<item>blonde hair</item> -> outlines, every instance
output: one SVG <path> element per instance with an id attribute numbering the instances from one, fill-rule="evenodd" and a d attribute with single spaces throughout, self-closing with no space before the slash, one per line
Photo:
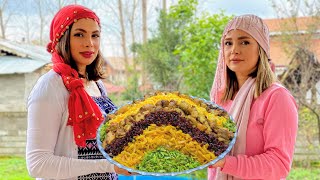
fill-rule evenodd
<path id="1" fill-rule="evenodd" d="M 275 82 L 277 81 L 277 79 L 274 73 L 271 69 L 267 55 L 260 45 L 259 48 L 259 59 L 257 63 L 255 71 L 248 75 L 251 77 L 256 78 L 255 97 L 256 98 L 259 96 L 269 87 Z M 236 74 L 227 67 L 226 66 L 227 70 L 226 81 L 226 85 L 222 98 L 222 102 L 225 102 L 234 98 L 235 94 L 237 93 L 239 89 L 239 85 L 236 76 Z"/>

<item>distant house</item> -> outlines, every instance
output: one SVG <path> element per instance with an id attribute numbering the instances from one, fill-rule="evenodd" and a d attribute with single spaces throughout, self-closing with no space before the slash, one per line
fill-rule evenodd
<path id="1" fill-rule="evenodd" d="M 113 84 L 108 82 L 104 81 L 104 86 L 106 87 L 108 95 L 109 94 L 114 94 L 119 95 L 125 91 L 126 90 L 124 86 L 116 85 Z"/>
<path id="2" fill-rule="evenodd" d="M 125 61 L 123 57 L 107 57 L 106 60 L 106 66 L 107 76 L 108 81 L 114 84 L 122 83 L 126 82 L 126 68 Z M 134 58 L 130 57 L 128 59 L 129 66 L 132 68 L 133 66 L 133 59 Z M 137 68 L 140 73 L 141 69 L 141 68 L 139 67 Z"/>
<path id="3" fill-rule="evenodd" d="M 291 23 L 292 19 L 285 18 L 279 19 L 264 19 L 264 22 L 268 25 L 270 33 L 270 46 L 271 60 L 275 63 L 276 67 L 276 74 L 278 75 L 282 73 L 287 67 L 292 59 L 291 55 L 295 52 L 286 52 L 284 44 L 282 37 L 284 31 L 290 32 L 291 30 L 293 36 L 301 35 L 304 36 L 308 32 L 310 28 L 314 28 L 314 32 L 310 48 L 311 51 L 315 53 L 320 63 L 320 26 L 319 22 L 314 22 L 317 20 L 310 17 L 296 17 L 296 23 Z"/>
<path id="4" fill-rule="evenodd" d="M 29 94 L 33 86 L 38 78 L 49 69 L 48 65 L 51 61 L 51 56 L 44 47 L 28 45 L 9 41 L 8 40 L 0 39 L 0 86 L 1 84 L 0 93 L 0 119 L 1 123 L 0 130 L 0 155 L 21 154 L 25 153 L 26 134 L 27 122 L 27 115 L 26 102 Z"/>
<path id="5" fill-rule="evenodd" d="M 288 32 L 292 34 L 292 36 L 301 36 L 299 37 L 307 36 L 309 32 L 313 32 L 311 40 L 310 45 L 306 44 L 306 48 L 315 54 L 317 60 L 320 64 L 320 26 L 319 19 L 315 18 L 307 17 L 298 17 L 295 19 L 295 23 L 293 23 L 292 19 L 287 18 L 277 19 L 265 19 L 264 22 L 268 25 L 270 33 L 270 46 L 271 60 L 275 63 L 276 67 L 276 74 L 281 75 L 288 67 L 293 57 L 296 52 L 288 51 L 285 50 L 285 46 L 283 40 L 283 31 Z M 316 84 L 317 89 L 320 91 L 320 80 Z M 320 97 L 318 94 L 317 101 L 320 105 Z M 311 97 L 310 92 L 306 96 Z"/>
<path id="6" fill-rule="evenodd" d="M 105 66 L 107 73 L 107 77 L 109 77 L 105 80 L 105 84 L 107 88 L 108 92 L 113 93 L 119 94 L 125 91 L 125 86 L 126 88 L 128 80 L 127 82 L 126 72 L 125 61 L 123 57 L 107 57 L 106 60 Z M 142 92 L 147 92 L 153 90 L 154 88 L 148 75 L 146 75 L 144 85 L 142 82 L 142 68 L 140 64 L 136 65 L 136 67 L 135 72 L 132 71 L 134 66 L 134 59 L 131 57 L 129 57 L 128 60 L 129 67 L 128 67 L 131 71 L 131 73 L 136 73 L 140 74 L 140 79 L 138 80 L 139 90 Z"/>

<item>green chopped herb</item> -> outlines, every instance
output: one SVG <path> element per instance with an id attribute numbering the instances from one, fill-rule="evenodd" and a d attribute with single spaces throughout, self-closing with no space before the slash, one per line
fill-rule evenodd
<path id="1" fill-rule="evenodd" d="M 100 133 L 99 131 L 100 137 L 101 142 L 103 142 L 105 140 L 106 136 L 106 130 L 109 124 L 108 122 L 106 123 L 100 128 Z"/>
<path id="2" fill-rule="evenodd" d="M 230 119 L 228 119 L 224 124 L 223 122 L 223 127 L 227 128 L 229 131 L 234 132 L 236 131 L 236 127 L 234 122 Z"/>
<path id="3" fill-rule="evenodd" d="M 183 171 L 185 170 L 194 168 L 201 165 L 198 161 L 195 160 L 191 157 L 184 154 L 177 150 L 169 150 L 163 147 L 159 147 L 155 150 L 147 153 L 144 157 L 140 164 L 138 164 L 136 168 L 139 170 L 149 172 L 158 172 L 162 173 L 171 172 L 176 172 Z"/>

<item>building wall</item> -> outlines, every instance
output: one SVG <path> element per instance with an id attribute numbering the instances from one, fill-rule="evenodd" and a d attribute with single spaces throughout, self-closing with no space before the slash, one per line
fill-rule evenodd
<path id="1" fill-rule="evenodd" d="M 286 46 L 287 41 L 286 43 L 281 37 L 277 36 L 271 36 L 270 41 L 270 50 L 271 60 L 278 66 L 288 66 L 292 59 L 292 56 L 294 52 L 289 52 Z M 320 37 L 316 36 L 315 35 L 311 42 L 306 44 L 306 46 L 310 51 L 314 52 L 317 57 L 319 62 L 320 62 Z"/>
<path id="2" fill-rule="evenodd" d="M 3 155 L 24 155 L 25 153 L 26 138 L 27 118 L 27 112 L 0 112 L 0 118 L 1 122 L 0 131 L 0 156 Z"/>
<path id="3" fill-rule="evenodd" d="M 25 78 L 24 74 L 12 74 L 10 75 L 0 75 L 0 81 L 1 85 L 0 92 L 0 112 L 18 112 L 25 111 L 25 100 L 24 102 L 25 96 Z"/>
<path id="4" fill-rule="evenodd" d="M 25 153 L 26 138 L 27 120 L 27 108 L 26 110 L 27 99 L 32 88 L 37 80 L 45 71 L 42 69 L 35 72 L 26 74 L 22 74 L 0 75 L 0 86 L 1 84 L 0 93 L 0 120 L 1 124 L 0 129 L 0 155 L 24 155 Z"/>

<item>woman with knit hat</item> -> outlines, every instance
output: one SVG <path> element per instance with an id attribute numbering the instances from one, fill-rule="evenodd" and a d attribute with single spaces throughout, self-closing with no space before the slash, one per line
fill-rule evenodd
<path id="1" fill-rule="evenodd" d="M 212 180 L 216 179 L 220 180 L 241 179 L 270 179 L 274 180 L 285 179 L 290 170 L 293 158 L 295 141 L 297 133 L 298 121 L 297 107 L 295 101 L 290 92 L 278 83 L 272 69 L 270 58 L 269 33 L 268 28 L 260 17 L 252 15 L 244 15 L 233 18 L 226 26 L 221 40 L 221 47 L 215 76 L 210 96 L 212 101 L 226 109 L 234 119 L 237 125 L 238 134 L 236 142 L 230 153 L 224 158 L 208 169 L 208 179 Z"/>
<path id="2" fill-rule="evenodd" d="M 40 78 L 34 87 L 28 99 L 28 122 L 26 156 L 27 166 L 30 175 L 39 179 L 117 179 L 115 172 L 119 174 L 129 175 L 130 173 L 111 164 L 105 159 L 99 151 L 95 140 L 96 138 L 97 129 L 104 119 L 104 115 L 109 113 L 116 108 L 108 97 L 102 81 L 99 79 L 103 78 L 102 66 L 103 60 L 100 50 L 100 21 L 94 12 L 87 8 L 79 5 L 70 5 L 62 8 L 53 18 L 50 29 L 50 42 L 46 49 L 52 54 L 53 70 L 51 70 Z"/>

